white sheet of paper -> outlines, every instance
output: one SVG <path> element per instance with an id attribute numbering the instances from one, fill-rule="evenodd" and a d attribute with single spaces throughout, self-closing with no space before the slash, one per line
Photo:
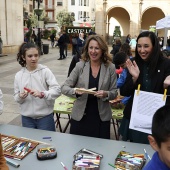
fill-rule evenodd
<path id="1" fill-rule="evenodd" d="M 156 111 L 156 110 L 165 105 L 166 97 L 164 101 L 163 99 L 164 95 L 163 94 L 151 93 L 152 92 L 139 91 L 139 95 L 137 95 L 137 90 L 135 90 L 133 102 L 132 109 L 131 118 L 129 128 L 132 129 L 146 133 L 151 134 L 151 130 L 152 120 L 153 116 Z"/>

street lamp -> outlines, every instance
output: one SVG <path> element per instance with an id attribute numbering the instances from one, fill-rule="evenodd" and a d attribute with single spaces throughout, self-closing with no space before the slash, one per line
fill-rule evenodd
<path id="1" fill-rule="evenodd" d="M 41 13 L 42 15 L 43 9 L 40 9 L 40 3 L 44 2 L 42 1 L 44 0 L 34 0 L 37 2 L 37 6 L 38 8 L 34 10 L 35 13 L 38 17 L 38 22 L 39 24 Z M 41 56 L 43 54 L 42 50 L 41 37 L 40 27 L 38 23 L 38 33 L 37 40 L 37 44 L 41 53 Z"/>

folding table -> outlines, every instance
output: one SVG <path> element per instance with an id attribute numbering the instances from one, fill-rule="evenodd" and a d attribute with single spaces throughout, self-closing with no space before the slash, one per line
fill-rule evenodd
<path id="1" fill-rule="evenodd" d="M 57 120 L 56 123 L 58 124 L 60 132 L 64 132 L 64 134 L 67 129 L 70 122 L 70 115 L 72 110 L 73 104 L 76 99 L 74 98 L 68 97 L 64 95 L 62 95 L 56 99 L 55 102 L 53 111 L 56 115 Z M 69 119 L 63 131 L 62 130 L 60 120 L 60 114 L 66 114 L 68 115 L 68 119 Z"/>

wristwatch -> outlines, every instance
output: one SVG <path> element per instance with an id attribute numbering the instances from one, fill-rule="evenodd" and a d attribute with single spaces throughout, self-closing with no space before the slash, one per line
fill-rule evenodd
<path id="1" fill-rule="evenodd" d="M 40 98 L 44 98 L 45 95 L 44 92 L 40 92 L 41 96 Z"/>

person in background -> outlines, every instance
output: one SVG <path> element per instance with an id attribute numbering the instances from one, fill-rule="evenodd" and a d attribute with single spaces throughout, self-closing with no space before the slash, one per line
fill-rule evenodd
<path id="1" fill-rule="evenodd" d="M 66 58 L 65 54 L 64 53 L 65 47 L 66 49 L 66 44 L 65 35 L 61 33 L 60 36 L 60 38 L 58 40 L 58 44 L 60 51 L 59 50 L 60 56 L 61 57 L 57 60 L 61 60 Z"/>
<path id="2" fill-rule="evenodd" d="M 115 40 L 115 44 L 113 44 L 112 48 L 113 46 L 113 58 L 115 56 L 118 51 L 119 53 L 119 50 L 122 44 L 120 38 L 116 38 Z"/>
<path id="3" fill-rule="evenodd" d="M 55 131 L 55 125 L 53 115 L 53 110 L 55 99 L 61 95 L 61 90 L 59 85 L 55 77 L 51 71 L 48 67 L 37 63 L 40 57 L 40 53 L 39 49 L 35 44 L 31 43 L 23 43 L 20 47 L 17 56 L 17 60 L 22 67 L 23 67 L 20 71 L 16 73 L 14 83 L 14 98 L 16 102 L 20 104 L 21 112 L 22 126 L 25 127 L 46 130 Z"/>
<path id="4" fill-rule="evenodd" d="M 122 72 L 117 80 L 117 88 L 118 88 L 122 87 L 125 82 L 127 75 L 127 70 L 128 72 L 126 65 L 126 61 L 129 57 L 130 58 L 126 53 L 121 51 L 122 52 L 118 52 L 114 57 L 113 62 L 115 65 L 121 66 L 119 67 L 123 68 L 123 72 Z M 130 97 L 124 97 L 121 102 L 122 103 L 125 105 L 126 105 Z M 125 44 L 129 45 L 126 43 L 125 43 Z"/>
<path id="5" fill-rule="evenodd" d="M 132 50 L 135 50 L 136 46 L 136 37 L 133 37 L 130 41 L 130 43 L 129 44 Z"/>
<path id="6" fill-rule="evenodd" d="M 81 58 L 81 55 L 77 49 L 76 48 L 76 53 L 73 57 L 69 67 L 68 73 L 68 77 L 69 76 L 71 72 L 74 68 L 77 62 L 79 62 Z M 96 33 L 91 31 L 90 31 L 87 38 L 86 38 L 84 42 L 83 47 L 85 46 L 86 41 L 90 35 L 96 35 Z M 82 51 L 83 53 L 83 48 Z"/>
<path id="7" fill-rule="evenodd" d="M 131 40 L 131 35 L 129 33 L 126 38 L 125 43 L 129 44 Z"/>
<path id="8" fill-rule="evenodd" d="M 170 170 L 170 153 L 169 149 L 170 145 L 170 105 L 166 105 L 158 109 L 154 115 L 152 121 L 152 135 L 149 135 L 148 138 L 150 144 L 153 149 L 154 150 L 156 151 L 152 157 L 152 158 L 148 163 L 143 169 L 144 170 Z"/>
<path id="9" fill-rule="evenodd" d="M 52 49 L 53 48 L 55 43 L 55 33 L 52 33 L 50 36 L 51 44 Z"/>
<path id="10" fill-rule="evenodd" d="M 68 35 L 64 29 L 63 33 L 65 45 L 65 50 L 64 48 L 65 52 L 65 56 L 67 57 L 68 44 L 70 43 L 70 40 Z"/>
<path id="11" fill-rule="evenodd" d="M 102 36 L 97 35 L 90 35 L 84 47 L 82 56 L 80 62 L 78 62 L 73 70 L 62 86 L 61 89 L 63 94 L 78 99 L 74 103 L 71 116 L 71 122 L 70 133 L 73 134 L 94 137 L 110 139 L 110 121 L 112 117 L 112 113 L 111 108 L 109 101 L 115 99 L 117 95 L 116 80 L 117 82 L 115 67 L 108 53 L 108 47 Z M 75 90 L 75 88 L 86 89 L 96 88 L 95 94 L 88 94 L 78 90 L 79 89 Z"/>
<path id="12" fill-rule="evenodd" d="M 73 34 L 72 39 L 72 56 L 76 55 L 77 50 L 77 46 L 78 36 L 77 34 Z"/>
<path id="13" fill-rule="evenodd" d="M 158 39 L 155 34 L 155 33 L 149 31 L 145 31 L 145 32 L 140 33 L 137 39 L 137 44 L 135 52 L 135 60 L 133 61 L 132 62 L 129 58 L 126 62 L 126 65 L 128 69 L 128 72 L 126 80 L 124 84 L 120 89 L 120 94 L 123 96 L 131 96 L 126 105 L 124 110 L 124 114 L 119 130 L 119 134 L 121 134 L 123 140 L 130 140 L 131 142 L 142 143 L 148 144 L 149 142 L 147 136 L 149 135 L 146 133 L 140 132 L 135 130 L 129 129 L 129 126 L 132 108 L 134 92 L 138 87 L 139 83 L 141 86 L 140 90 L 141 89 L 143 91 L 164 94 L 164 89 L 168 89 L 167 94 L 168 96 L 170 93 L 169 88 L 168 88 L 170 84 L 170 60 L 164 57 L 159 47 L 159 43 Z"/>
<path id="14" fill-rule="evenodd" d="M 158 39 L 161 51 L 163 50 L 163 43 L 164 45 L 163 38 L 162 37 L 158 37 Z"/>
<path id="15" fill-rule="evenodd" d="M 129 58 L 132 58 L 132 54 L 130 45 L 126 43 L 125 43 L 121 45 L 119 51 L 119 52 L 123 52 L 127 54 Z M 123 68 L 119 66 L 115 63 L 115 65 L 117 69 L 116 70 L 117 75 L 118 73 L 118 78 L 119 76 L 123 71 Z"/>
<path id="16" fill-rule="evenodd" d="M 85 39 L 83 43 L 83 47 L 84 47 L 87 39 L 90 35 L 96 35 L 96 33 L 92 31 L 90 31 L 88 35 L 88 36 L 85 37 L 84 39 Z"/>
<path id="17" fill-rule="evenodd" d="M 70 64 L 68 72 L 68 78 L 70 74 L 76 65 L 76 63 L 80 61 L 81 59 L 81 55 L 80 55 L 78 50 L 76 48 L 76 53 L 77 54 L 73 55 L 73 57 Z"/>
<path id="18" fill-rule="evenodd" d="M 170 39 L 167 39 L 167 43 L 166 50 L 170 51 Z"/>
<path id="19" fill-rule="evenodd" d="M 82 51 L 84 44 L 85 39 L 84 38 L 84 33 L 83 32 L 79 34 L 79 37 L 77 43 L 78 50 L 81 55 Z"/>
<path id="20" fill-rule="evenodd" d="M 26 35 L 24 37 L 24 42 L 27 42 L 25 43 L 29 42 L 29 41 Z"/>

